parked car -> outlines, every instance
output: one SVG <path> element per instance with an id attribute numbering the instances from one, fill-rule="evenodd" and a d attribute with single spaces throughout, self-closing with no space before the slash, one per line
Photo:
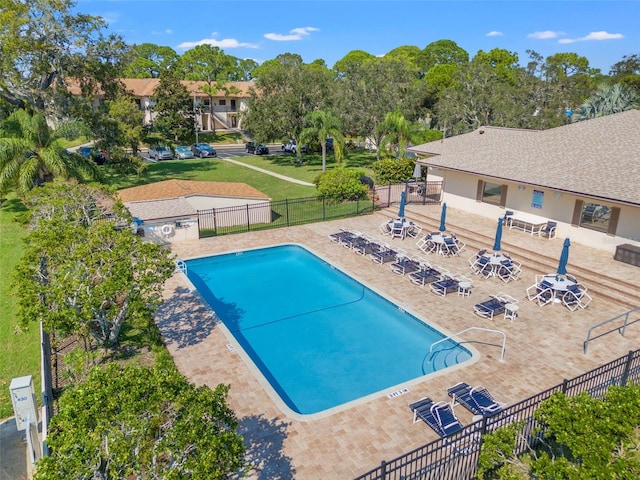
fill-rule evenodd
<path id="1" fill-rule="evenodd" d="M 282 151 L 286 152 L 287 153 L 291 153 L 295 154 L 297 150 L 297 146 L 295 141 L 291 139 L 289 143 L 283 143 L 281 147 Z"/>
<path id="2" fill-rule="evenodd" d="M 91 146 L 80 146 L 77 151 L 82 157 L 92 159 L 95 163 L 99 165 L 104 165 L 106 156 L 102 152 Z"/>
<path id="3" fill-rule="evenodd" d="M 148 155 L 150 159 L 163 160 L 168 160 L 173 159 L 173 155 L 171 151 L 167 147 L 163 146 L 150 146 L 148 151 Z"/>
<path id="4" fill-rule="evenodd" d="M 178 146 L 175 148 L 176 156 L 179 159 L 188 159 L 195 158 L 195 156 L 191 150 L 189 146 Z"/>
<path id="5" fill-rule="evenodd" d="M 197 157 L 203 158 L 208 157 L 216 157 L 217 153 L 215 149 L 208 144 L 204 143 L 199 143 L 191 145 L 191 150 L 193 154 Z"/>
<path id="6" fill-rule="evenodd" d="M 252 153 L 258 155 L 269 154 L 269 150 L 267 146 L 261 143 L 259 144 L 254 143 L 256 142 L 247 142 L 245 146 L 245 148 L 247 153 Z"/>
<path id="7" fill-rule="evenodd" d="M 245 144 L 245 147 L 246 153 L 255 153 L 256 149 L 256 145 L 255 142 L 250 141 Z"/>

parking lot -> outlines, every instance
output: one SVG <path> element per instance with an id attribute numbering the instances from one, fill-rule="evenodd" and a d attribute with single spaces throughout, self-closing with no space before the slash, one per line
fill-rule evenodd
<path id="1" fill-rule="evenodd" d="M 244 144 L 231 144 L 227 145 L 215 145 L 214 148 L 217 154 L 216 156 L 220 158 L 229 158 L 253 155 L 246 152 Z M 270 144 L 268 145 L 270 153 L 268 155 L 280 154 L 282 153 L 280 144 Z M 150 162 L 156 162 L 157 160 L 150 158 L 146 149 L 140 151 L 139 155 L 143 158 Z"/>

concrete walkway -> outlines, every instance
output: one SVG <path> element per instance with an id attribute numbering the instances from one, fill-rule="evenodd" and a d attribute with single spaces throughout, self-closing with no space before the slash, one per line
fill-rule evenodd
<path id="1" fill-rule="evenodd" d="M 25 480 L 30 478 L 29 468 L 27 462 L 27 445 L 24 432 L 17 430 L 16 425 L 15 416 L 4 420 L 0 424 L 0 480 Z"/>
<path id="2" fill-rule="evenodd" d="M 290 177 L 276 173 L 272 172 L 268 170 L 241 162 L 231 159 L 218 157 L 219 160 L 225 161 L 241 166 L 252 169 L 259 172 L 290 182 L 306 186 L 315 186 L 315 184 L 307 182 Z"/>

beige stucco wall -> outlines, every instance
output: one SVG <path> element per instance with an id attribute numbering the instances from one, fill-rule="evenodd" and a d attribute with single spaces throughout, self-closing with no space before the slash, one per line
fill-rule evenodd
<path id="1" fill-rule="evenodd" d="M 534 187 L 523 185 L 523 190 L 519 189 L 519 184 L 511 182 L 501 182 L 487 178 L 491 183 L 503 183 L 508 185 L 506 208 L 476 201 L 477 182 L 480 177 L 473 175 L 449 171 L 429 170 L 429 176 L 441 176 L 444 181 L 444 191 L 443 200 L 449 206 L 493 219 L 503 216 L 506 210 L 519 211 L 546 218 L 558 222 L 557 231 L 557 237 L 570 237 L 572 241 L 583 244 L 606 251 L 615 252 L 616 245 L 628 243 L 640 246 L 640 209 L 622 205 L 616 205 L 621 208 L 616 237 L 588 229 L 576 227 L 571 225 L 576 198 L 589 201 L 587 198 L 565 193 L 556 193 L 551 189 L 535 187 L 535 189 L 544 192 L 542 208 L 535 208 L 531 206 Z"/>

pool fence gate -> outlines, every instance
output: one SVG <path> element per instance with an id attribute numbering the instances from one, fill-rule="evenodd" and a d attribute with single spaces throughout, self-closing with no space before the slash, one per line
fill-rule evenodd
<path id="1" fill-rule="evenodd" d="M 513 455 L 521 455 L 536 445 L 542 437 L 541 426 L 534 418 L 534 413 L 542 403 L 557 392 L 561 392 L 571 398 L 585 392 L 596 398 L 603 398 L 610 386 L 624 386 L 630 383 L 640 383 L 640 350 L 635 350 L 613 361 L 537 394 L 504 409 L 495 415 L 483 418 L 467 426 L 456 434 L 436 440 L 392 460 L 381 462 L 380 466 L 356 478 L 355 480 L 471 480 L 476 473 L 483 436 L 503 427 L 517 423 L 521 424 L 520 430 Z M 409 408 L 406 415 L 410 418 Z"/>

